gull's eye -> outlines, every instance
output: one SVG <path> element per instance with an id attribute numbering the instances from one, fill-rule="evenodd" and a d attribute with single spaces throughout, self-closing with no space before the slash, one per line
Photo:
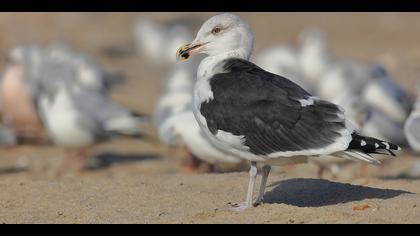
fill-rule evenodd
<path id="1" fill-rule="evenodd" d="M 216 26 L 216 27 L 213 28 L 211 32 L 211 33 L 215 35 L 216 34 L 220 33 L 222 31 L 221 27 Z"/>

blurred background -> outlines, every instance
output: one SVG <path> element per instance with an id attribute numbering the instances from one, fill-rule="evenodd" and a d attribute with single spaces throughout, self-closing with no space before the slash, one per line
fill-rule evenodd
<path id="1" fill-rule="evenodd" d="M 166 13 L 0 13 L 0 67 L 4 72 L 8 65 L 7 56 L 12 49 L 20 45 L 33 44 L 45 47 L 52 43 L 66 43 L 72 50 L 89 54 L 95 58 L 102 68 L 122 75 L 124 79 L 110 91 L 109 96 L 115 102 L 135 112 L 152 115 L 160 98 L 164 93 L 165 81 L 176 63 L 168 59 L 150 53 L 139 45 L 143 39 L 138 35 L 139 19 L 161 27 L 163 31 L 173 26 L 175 22 L 184 26 L 191 35 L 185 34 L 187 41 L 180 43 L 177 47 L 192 40 L 202 23 L 207 19 L 218 13 Z M 299 47 L 299 36 L 305 29 L 315 28 L 324 34 L 328 47 L 328 52 L 336 58 L 353 60 L 363 65 L 380 64 L 386 71 L 390 79 L 410 97 L 414 103 L 418 78 L 420 71 L 420 49 L 419 45 L 420 29 L 417 24 L 420 19 L 420 14 L 416 13 L 236 13 L 250 24 L 254 34 L 254 51 L 251 61 L 263 50 L 278 44 Z M 185 145 L 176 145 L 172 148 L 160 141 L 154 124 L 143 126 L 144 131 L 155 138 L 151 141 L 143 139 L 119 138 L 104 142 L 95 142 L 88 151 L 84 175 L 128 175 L 132 173 L 170 174 L 182 171 L 186 156 Z M 17 176 L 31 178 L 57 178 L 57 171 L 63 163 L 63 148 L 51 142 L 42 145 L 29 142 L 12 145 L 3 145 L 0 149 L 0 179 Z M 368 167 L 364 170 L 359 169 L 359 162 L 346 166 L 343 178 L 353 178 L 364 173 L 368 175 L 398 176 L 411 168 L 415 162 L 412 154 L 403 154 L 402 158 L 387 164 L 385 171 L 378 167 Z M 292 167 L 281 170 L 297 176 L 317 176 L 318 168 L 310 165 L 303 167 Z M 245 170 L 244 166 L 237 164 L 218 169 L 222 171 Z M 165 35 L 165 45 L 176 38 Z M 153 29 L 140 32 L 143 36 L 154 33 Z M 168 53 L 175 58 L 176 46 L 174 51 Z M 304 173 L 298 168 L 305 168 Z"/>

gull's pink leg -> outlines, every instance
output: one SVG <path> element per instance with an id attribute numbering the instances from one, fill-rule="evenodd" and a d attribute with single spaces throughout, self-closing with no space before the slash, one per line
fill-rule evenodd
<path id="1" fill-rule="evenodd" d="M 269 165 L 264 165 L 262 169 L 262 175 L 260 184 L 259 193 L 257 198 L 254 204 L 255 207 L 263 202 L 264 195 L 265 193 L 265 189 L 269 174 L 271 170 L 271 166 Z"/>
<path id="2" fill-rule="evenodd" d="M 249 177 L 248 189 L 245 203 L 239 204 L 238 204 L 231 209 L 235 211 L 240 211 L 253 207 L 253 193 L 255 182 L 257 175 L 257 166 L 256 162 L 251 162 L 251 167 L 249 173 L 250 179 Z"/>

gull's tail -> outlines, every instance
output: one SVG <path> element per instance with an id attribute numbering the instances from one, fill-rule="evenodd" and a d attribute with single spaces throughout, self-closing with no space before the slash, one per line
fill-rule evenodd
<path id="1" fill-rule="evenodd" d="M 394 152 L 402 149 L 398 146 L 389 142 L 383 141 L 375 138 L 362 136 L 354 132 L 352 135 L 352 140 L 350 143 L 348 149 L 344 153 L 347 158 L 359 160 L 373 164 L 380 164 L 380 162 L 372 157 L 370 154 L 380 154 L 396 156 Z"/>

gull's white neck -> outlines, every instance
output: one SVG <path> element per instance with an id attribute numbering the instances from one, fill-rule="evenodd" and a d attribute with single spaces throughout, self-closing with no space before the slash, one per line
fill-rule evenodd
<path id="1" fill-rule="evenodd" d="M 250 54 L 249 50 L 241 49 L 236 49 L 238 50 L 234 50 L 219 54 L 215 55 L 210 55 L 202 60 L 198 68 L 197 75 L 197 79 L 200 80 L 206 80 L 210 79 L 213 75 L 221 72 L 222 68 L 219 66 L 221 61 L 231 58 L 238 58 L 248 60 L 250 56 Z"/>

